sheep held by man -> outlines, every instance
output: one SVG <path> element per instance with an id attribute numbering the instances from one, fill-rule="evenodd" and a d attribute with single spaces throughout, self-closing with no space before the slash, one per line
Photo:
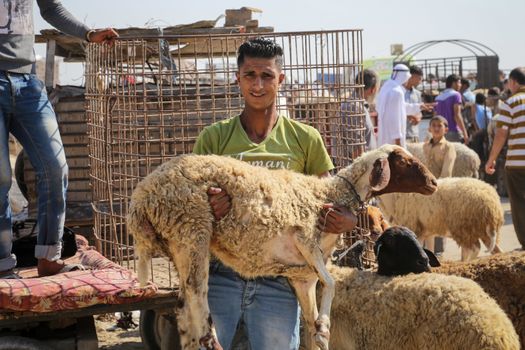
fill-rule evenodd
<path id="1" fill-rule="evenodd" d="M 399 350 L 443 350 L 516 350 L 520 349 L 519 339 L 510 320 L 492 298 L 477 284 L 471 280 L 464 278 L 431 273 L 411 274 L 400 276 L 383 276 L 371 271 L 361 271 L 345 267 L 329 266 L 328 269 L 335 281 L 336 294 L 332 303 L 330 349 L 335 350 Z"/>
<path id="2" fill-rule="evenodd" d="M 415 232 L 421 242 L 427 238 L 435 235 L 439 236 L 450 237 L 456 241 L 461 248 L 461 259 L 465 261 L 477 257 L 480 250 L 480 240 L 484 243 L 489 252 L 496 253 L 501 252 L 498 243 L 501 228 L 504 218 L 499 196 L 493 187 L 480 180 L 472 178 L 443 178 L 437 180 L 439 190 L 430 196 L 422 196 L 415 194 L 405 194 L 397 193 L 382 195 L 379 200 L 379 206 L 388 220 L 391 224 L 406 226 Z"/>
<path id="3" fill-rule="evenodd" d="M 476 152 L 464 144 L 457 142 L 451 142 L 455 149 L 456 153 L 456 159 L 452 171 L 452 177 L 468 177 L 479 178 L 480 158 Z M 417 158 L 421 160 L 424 164 L 428 164 L 423 149 L 423 143 L 407 143 L 407 150 L 413 154 Z"/>
<path id="4" fill-rule="evenodd" d="M 334 292 L 333 281 L 325 266 L 340 235 L 321 232 L 317 227 L 317 222 L 324 203 L 331 202 L 357 212 L 367 198 L 394 191 L 416 191 L 423 194 L 431 194 L 436 190 L 436 180 L 424 166 L 400 147 L 386 144 L 379 149 L 365 153 L 334 177 L 321 179 L 284 170 L 269 170 L 226 157 L 187 155 L 178 157 L 162 165 L 138 184 L 132 195 L 126 228 L 133 234 L 136 252 L 139 257 L 138 274 L 142 284 L 148 279 L 148 266 L 152 255 L 162 252 L 171 258 L 178 271 L 183 302 L 178 318 L 182 346 L 186 349 L 195 349 L 201 346 L 206 349 L 218 347 L 207 301 L 209 257 L 211 253 L 246 278 L 281 275 L 287 277 L 294 288 L 306 322 L 306 334 L 315 334 L 315 343 L 323 349 L 328 349 L 330 307 Z M 231 211 L 217 223 L 208 202 L 207 189 L 212 186 L 224 189 L 231 197 Z M 323 286 L 319 314 L 315 302 L 315 286 L 319 278 Z M 307 335 L 308 349 L 314 349 L 313 337 Z"/>

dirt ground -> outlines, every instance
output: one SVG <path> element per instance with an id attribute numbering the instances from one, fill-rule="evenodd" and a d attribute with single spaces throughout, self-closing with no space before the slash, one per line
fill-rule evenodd
<path id="1" fill-rule="evenodd" d="M 133 329 L 126 330 L 115 327 L 117 319 L 117 315 L 111 314 L 104 315 L 99 315 L 95 317 L 95 325 L 96 327 L 99 345 L 99 349 L 114 350 L 135 350 L 144 349 L 140 336 L 138 327 Z M 138 325 L 138 312 L 134 315 L 133 319 Z"/>

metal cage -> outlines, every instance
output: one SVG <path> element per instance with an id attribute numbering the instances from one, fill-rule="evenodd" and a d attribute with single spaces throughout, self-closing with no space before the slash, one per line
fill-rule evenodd
<path id="1" fill-rule="evenodd" d="M 244 105 L 235 80 L 237 47 L 253 34 L 133 37 L 120 38 L 113 47 L 90 44 L 87 49 L 86 80 L 86 94 L 89 137 L 90 177 L 92 186 L 94 221 L 94 233 L 102 253 L 108 258 L 131 269 L 135 267 L 132 237 L 127 234 L 125 221 L 131 194 L 138 182 L 162 163 L 180 154 L 191 152 L 196 138 L 206 125 L 239 114 Z M 286 79 L 279 94 L 277 103 L 280 115 L 296 119 L 313 126 L 320 132 L 337 169 L 347 165 L 364 151 L 365 137 L 363 86 L 355 84 L 355 77 L 362 69 L 362 30 L 337 30 L 331 31 L 259 34 L 280 44 L 284 51 L 283 69 Z M 161 287 L 173 287 L 173 272 L 168 261 L 162 257 L 154 259 L 153 280 Z M 361 228 L 345 236 L 347 243 L 367 235 L 366 222 L 362 220 Z M 364 258 L 371 262 L 371 248 Z"/>

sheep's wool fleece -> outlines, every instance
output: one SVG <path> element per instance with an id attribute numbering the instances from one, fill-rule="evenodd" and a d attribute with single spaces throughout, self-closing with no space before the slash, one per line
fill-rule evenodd
<path id="1" fill-rule="evenodd" d="M 459 277 L 430 273 L 416 274 L 394 277 L 380 276 L 373 272 L 331 266 L 330 271 L 336 282 L 336 291 L 332 306 L 330 350 L 422 350 L 516 350 L 520 348 L 518 337 L 509 319 L 497 304 L 473 281 Z"/>
<path id="2" fill-rule="evenodd" d="M 443 178 L 438 180 L 438 190 L 430 196 L 425 196 L 417 194 L 394 193 L 381 196 L 379 205 L 386 217 L 392 224 L 405 226 L 415 232 L 417 236 L 425 238 L 430 235 L 447 236 L 452 238 L 462 247 L 470 248 L 474 246 L 479 246 L 479 239 L 489 248 L 495 234 L 499 238 L 499 231 L 503 223 L 504 218 L 499 196 L 493 187 L 483 181 L 472 178 Z"/>
<path id="3" fill-rule="evenodd" d="M 455 160 L 452 172 L 452 177 L 472 177 L 477 178 L 479 173 L 480 161 L 479 157 L 476 152 L 471 149 L 467 146 L 458 142 L 449 142 L 454 145 L 456 153 L 456 160 Z M 407 150 L 424 163 L 427 164 L 426 156 L 423 151 L 423 143 L 407 143 Z"/>
<path id="4" fill-rule="evenodd" d="M 521 343 L 525 345 L 525 252 L 510 252 L 480 258 L 467 262 L 444 262 L 441 267 L 434 268 L 432 272 L 465 277 L 471 279 L 478 283 L 491 297 L 493 297 L 510 318 L 520 338 Z"/>
<path id="5" fill-rule="evenodd" d="M 230 158 L 212 155 L 202 156 L 185 154 L 165 163 L 139 183 L 133 193 L 128 218 L 128 225 L 134 235 L 136 246 L 145 251 L 168 253 L 165 242 L 174 242 L 181 248 L 187 249 L 195 245 L 195 240 L 211 240 L 211 251 L 225 264 L 235 268 L 237 272 L 246 277 L 281 274 L 289 277 L 289 265 L 305 265 L 303 257 L 291 252 L 289 257 L 290 263 L 269 262 L 265 252 L 273 237 L 291 235 L 298 230 L 311 237 L 312 245 L 320 240 L 320 231 L 315 229 L 323 203 L 332 201 L 355 209 L 359 203 L 342 180 L 336 177 L 322 179 L 285 170 L 273 170 L 252 166 L 244 162 Z M 211 186 L 218 187 L 226 191 L 231 196 L 232 204 L 230 212 L 217 223 L 213 217 L 206 192 Z M 140 230 L 144 220 L 148 220 L 161 237 L 152 237 Z M 278 249 L 292 252 L 296 251 L 291 237 L 289 246 L 283 246 Z M 364 172 L 366 168 L 362 169 L 358 158 L 352 167 Z"/>

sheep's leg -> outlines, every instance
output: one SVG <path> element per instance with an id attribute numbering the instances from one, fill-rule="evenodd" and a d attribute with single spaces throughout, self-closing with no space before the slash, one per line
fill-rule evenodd
<path id="1" fill-rule="evenodd" d="M 305 247 L 304 243 L 298 240 L 299 235 L 296 235 L 296 246 L 310 266 L 316 273 L 323 286 L 322 289 L 320 310 L 319 311 L 319 315 L 315 322 L 315 327 L 316 331 L 315 336 L 315 343 L 323 350 L 328 350 L 328 343 L 330 323 L 330 318 L 329 320 L 331 305 L 335 291 L 335 284 L 325 265 L 323 255 L 318 245 L 312 243 Z"/>
<path id="2" fill-rule="evenodd" d="M 316 286 L 318 279 L 314 274 L 312 278 L 305 280 L 304 279 L 296 280 L 289 279 L 289 281 L 293 287 L 300 305 L 304 320 L 306 324 L 304 328 L 305 333 L 304 338 L 306 342 L 305 347 L 306 350 L 314 350 L 318 348 L 313 341 L 313 336 L 316 331 L 315 321 L 318 319 L 318 312 L 316 300 Z"/>
<path id="3" fill-rule="evenodd" d="M 170 243 L 169 249 L 179 275 L 179 282 L 183 299 L 179 308 L 177 315 L 180 334 L 181 345 L 183 349 L 222 350 L 217 340 L 210 313 L 208 303 L 209 240 L 196 232 L 192 232 L 195 237 L 192 245 L 183 245 Z"/>

